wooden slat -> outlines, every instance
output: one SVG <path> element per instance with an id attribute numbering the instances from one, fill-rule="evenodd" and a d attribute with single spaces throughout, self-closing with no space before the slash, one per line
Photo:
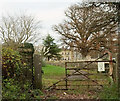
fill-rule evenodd
<path id="1" fill-rule="evenodd" d="M 97 81 L 106 81 L 108 80 L 96 79 L 87 79 L 79 80 L 75 79 L 77 80 L 73 79 L 74 80 L 70 79 L 72 80 L 68 79 L 68 81 L 94 81 L 92 80 Z"/>
<path id="2" fill-rule="evenodd" d="M 71 76 L 80 76 L 89 75 L 87 76 L 91 75 L 95 75 L 93 74 L 89 74 L 91 73 L 82 75 L 80 74 L 75 74 Z M 70 75 L 68 74 L 67 74 L 68 76 Z"/>
<path id="3" fill-rule="evenodd" d="M 66 68 L 66 70 L 88 70 L 97 69 L 99 68 Z"/>
<path id="4" fill-rule="evenodd" d="M 57 88 L 54 90 L 76 90 L 74 89 L 68 89 L 70 88 L 66 89 L 57 89 Z"/>
<path id="5" fill-rule="evenodd" d="M 69 86 L 103 86 L 101 85 L 66 85 Z M 66 86 L 64 85 L 55 85 L 58 86 Z M 107 83 L 106 86 L 108 85 Z M 105 85 L 104 84 L 104 86 L 105 86 Z"/>
<path id="6" fill-rule="evenodd" d="M 90 62 L 111 62 L 116 63 L 113 59 L 112 61 L 110 60 L 96 60 L 98 61 L 94 60 L 95 61 L 91 60 L 93 61 L 81 61 L 71 62 L 73 61 L 69 62 L 65 62 L 68 63 L 77 63 Z"/>

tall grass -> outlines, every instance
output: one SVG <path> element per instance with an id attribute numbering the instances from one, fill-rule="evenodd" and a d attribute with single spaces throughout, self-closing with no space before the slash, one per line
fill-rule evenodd
<path id="1" fill-rule="evenodd" d="M 99 98 L 102 99 L 109 99 L 107 100 L 112 99 L 115 101 L 118 100 L 118 93 L 117 84 L 113 84 L 109 86 L 106 86 L 104 87 L 102 92 L 99 94 Z"/>

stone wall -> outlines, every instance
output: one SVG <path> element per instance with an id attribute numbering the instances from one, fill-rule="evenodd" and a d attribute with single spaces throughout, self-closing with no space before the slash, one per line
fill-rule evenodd
<path id="1" fill-rule="evenodd" d="M 26 79 L 27 80 L 31 81 L 32 83 L 34 78 L 33 77 L 33 60 L 34 48 L 32 44 L 30 43 L 25 43 L 21 45 L 18 49 L 19 52 L 22 57 L 22 62 L 24 65 L 23 69 L 23 73 Z"/>
<path id="2" fill-rule="evenodd" d="M 48 64 L 56 66 L 65 67 L 65 61 L 46 61 L 46 64 Z"/>

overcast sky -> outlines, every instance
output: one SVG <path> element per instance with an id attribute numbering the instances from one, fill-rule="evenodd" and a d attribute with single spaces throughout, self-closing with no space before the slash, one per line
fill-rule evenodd
<path id="1" fill-rule="evenodd" d="M 82 1 L 83 0 L 0 0 L 0 18 L 3 15 L 10 14 L 8 15 L 12 14 L 24 12 L 28 12 L 26 13 L 33 15 L 36 19 L 41 21 L 41 23 L 42 27 L 40 31 L 42 35 L 41 39 L 42 38 L 44 38 L 48 33 L 57 40 L 59 39 L 58 35 L 53 31 L 52 30 L 52 26 L 61 22 L 62 22 L 65 17 L 64 15 L 64 11 L 71 5 Z"/>

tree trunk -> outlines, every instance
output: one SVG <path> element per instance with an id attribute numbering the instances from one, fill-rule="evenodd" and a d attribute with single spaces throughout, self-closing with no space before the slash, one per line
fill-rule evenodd
<path id="1" fill-rule="evenodd" d="M 89 53 L 83 52 L 82 53 L 82 59 L 85 60 L 87 59 L 87 54 Z"/>
<path id="2" fill-rule="evenodd" d="M 120 99 L 120 3 L 117 3 L 117 7 L 118 17 L 118 49 L 117 62 L 118 66 L 117 64 L 117 73 L 118 87 L 118 96 Z"/>
<path id="3" fill-rule="evenodd" d="M 48 62 L 50 59 L 50 57 L 48 57 Z"/>
<path id="4" fill-rule="evenodd" d="M 82 58 L 84 60 L 85 60 L 89 52 L 88 49 L 85 48 L 81 50 Z"/>
<path id="5" fill-rule="evenodd" d="M 86 56 L 82 55 L 82 59 L 85 60 L 87 59 Z"/>

